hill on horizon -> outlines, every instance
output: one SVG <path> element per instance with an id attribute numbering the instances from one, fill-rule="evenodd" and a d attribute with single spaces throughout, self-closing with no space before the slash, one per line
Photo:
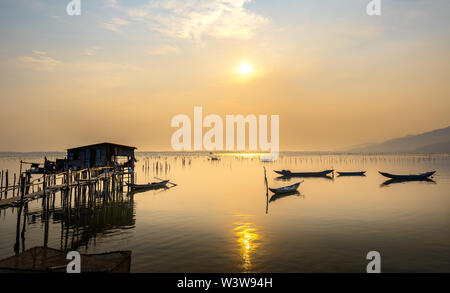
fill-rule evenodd
<path id="1" fill-rule="evenodd" d="M 399 138 L 391 139 L 381 143 L 374 143 L 350 149 L 349 152 L 406 152 L 429 153 L 443 153 L 450 152 L 450 125 L 449 127 L 438 129 L 420 134 L 414 135 L 409 135 Z"/>

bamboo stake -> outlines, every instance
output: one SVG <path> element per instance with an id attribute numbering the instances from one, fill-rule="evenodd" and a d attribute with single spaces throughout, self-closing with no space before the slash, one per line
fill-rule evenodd
<path id="1" fill-rule="evenodd" d="M 16 185 L 15 187 L 16 183 L 16 173 L 14 173 L 13 188 L 12 197 L 16 196 L 15 195 Z"/>
<path id="2" fill-rule="evenodd" d="M 2 198 L 3 182 L 3 173 L 4 173 L 2 169 L 1 173 L 0 182 L 0 199 Z"/>
<path id="3" fill-rule="evenodd" d="M 269 198 L 268 187 L 268 183 L 266 173 L 266 169 L 264 165 L 264 175 L 265 179 L 266 193 L 266 214 L 268 214 L 268 208 Z"/>
<path id="4" fill-rule="evenodd" d="M 5 179 L 5 199 L 7 198 L 8 184 L 9 186 L 8 177 L 9 177 L 8 174 L 9 176 L 8 172 L 9 174 L 8 170 L 6 170 Z"/>

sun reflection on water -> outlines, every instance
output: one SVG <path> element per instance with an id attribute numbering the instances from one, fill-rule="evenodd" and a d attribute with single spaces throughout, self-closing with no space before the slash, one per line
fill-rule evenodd
<path id="1" fill-rule="evenodd" d="M 236 227 L 234 229 L 234 233 L 237 239 L 238 245 L 239 245 L 240 253 L 242 260 L 242 267 L 244 272 L 252 272 L 252 256 L 256 251 L 260 244 L 260 236 L 256 230 L 253 223 L 249 222 L 240 222 L 236 223 Z"/>

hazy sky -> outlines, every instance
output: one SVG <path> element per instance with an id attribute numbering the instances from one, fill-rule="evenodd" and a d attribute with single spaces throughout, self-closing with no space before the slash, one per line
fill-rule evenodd
<path id="1" fill-rule="evenodd" d="M 367 0 L 302 1 L 246 0 L 147 1 L 143 0 L 81 0 L 81 16 L 67 16 L 65 7 L 71 0 L 1 0 L 0 8 L 0 151 L 26 151 L 63 150 L 69 147 L 105 141 L 134 145 L 141 150 L 171 150 L 170 139 L 175 130 L 169 126 L 175 114 L 187 114 L 192 117 L 194 106 L 202 106 L 204 114 L 218 114 L 225 118 L 225 114 L 280 114 L 280 142 L 282 150 L 333 150 L 368 142 L 376 142 L 399 136 L 450 126 L 450 0 L 382 0 L 382 16 L 366 15 Z M 238 67 L 245 62 L 253 69 L 248 75 L 239 74 Z"/>

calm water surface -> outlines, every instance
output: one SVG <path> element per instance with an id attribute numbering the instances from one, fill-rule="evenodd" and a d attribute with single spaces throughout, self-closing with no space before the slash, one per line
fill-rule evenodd
<path id="1" fill-rule="evenodd" d="M 115 250 L 132 250 L 132 272 L 365 272 L 367 251 L 378 250 L 382 257 L 382 272 L 450 272 L 450 155 L 372 155 L 316 155 L 284 152 L 276 162 L 262 163 L 257 155 L 225 154 L 220 156 L 220 161 L 211 161 L 206 154 L 139 153 L 136 170 L 138 183 L 155 182 L 154 176 L 170 179 L 179 185 L 167 190 L 149 191 L 132 195 L 123 194 L 118 199 L 99 203 L 95 206 L 79 207 L 78 216 L 65 217 L 57 197 L 50 211 L 48 246 L 60 249 L 76 249 L 81 252 L 97 253 Z M 303 179 L 280 180 L 272 170 L 316 171 L 332 168 L 343 171 L 367 170 L 366 177 L 305 178 L 299 189 L 300 194 L 277 198 L 266 197 L 263 166 L 267 168 L 268 187 L 278 187 L 294 183 Z M 43 245 L 45 228 L 41 199 L 29 204 L 26 216 L 24 238 L 20 240 L 20 250 Z M 13 255 L 16 241 L 17 208 L 0 209 L 0 259 Z M 387 179 L 378 174 L 378 170 L 396 173 L 412 173 L 438 170 L 432 182 L 414 182 L 383 184 Z M 11 173 L 18 172 L 20 159 L 42 162 L 43 154 L 5 154 L 0 154 L 0 169 L 9 169 Z M 58 154 L 47 154 L 51 159 Z"/>

